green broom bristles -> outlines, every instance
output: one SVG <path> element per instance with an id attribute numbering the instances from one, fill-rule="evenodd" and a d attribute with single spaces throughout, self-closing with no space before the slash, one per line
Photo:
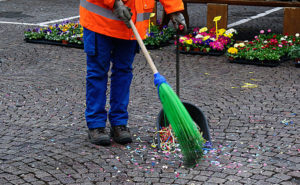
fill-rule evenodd
<path id="1" fill-rule="evenodd" d="M 184 157 L 184 161 L 185 165 L 190 167 L 193 166 L 199 162 L 203 156 L 203 149 L 202 151 L 204 140 L 196 125 L 189 114 L 177 95 L 167 83 L 162 83 L 159 87 L 159 94 L 163 109 L 173 129 L 179 143 L 182 153 Z"/>

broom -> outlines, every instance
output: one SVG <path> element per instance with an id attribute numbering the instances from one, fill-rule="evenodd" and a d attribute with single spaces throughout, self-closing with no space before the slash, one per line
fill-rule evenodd
<path id="1" fill-rule="evenodd" d="M 144 55 L 154 74 L 154 79 L 163 83 L 157 85 L 159 97 L 163 107 L 163 109 L 171 125 L 177 139 L 182 153 L 184 157 L 184 164 L 189 167 L 194 166 L 202 158 L 203 154 L 202 146 L 203 147 L 204 140 L 195 123 L 182 103 L 179 98 L 166 81 L 164 77 L 158 73 L 158 71 L 138 32 L 132 20 L 130 20 L 130 24 L 132 29 L 141 48 Z"/>

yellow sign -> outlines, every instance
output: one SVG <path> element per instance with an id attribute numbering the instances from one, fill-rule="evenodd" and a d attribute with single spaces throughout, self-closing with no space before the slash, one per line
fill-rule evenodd
<path id="1" fill-rule="evenodd" d="M 216 18 L 215 16 L 213 21 L 219 21 L 221 18 L 221 16 L 217 16 Z"/>
<path id="2" fill-rule="evenodd" d="M 150 19 L 151 18 L 155 16 L 155 13 L 151 13 L 150 15 Z"/>
<path id="3" fill-rule="evenodd" d="M 155 13 L 151 13 L 149 19 L 149 35 L 151 30 L 150 29 L 151 23 L 150 18 L 154 17 L 155 15 Z"/>
<path id="4" fill-rule="evenodd" d="M 215 25 L 216 31 L 216 38 L 218 41 L 218 35 L 219 37 L 218 33 L 217 20 L 218 22 L 221 18 L 221 16 L 217 16 L 216 18 L 215 16 L 213 21 L 215 22 L 216 26 Z"/>

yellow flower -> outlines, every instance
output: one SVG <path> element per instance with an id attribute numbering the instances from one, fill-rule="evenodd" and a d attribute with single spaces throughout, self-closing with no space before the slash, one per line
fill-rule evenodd
<path id="1" fill-rule="evenodd" d="M 229 38 L 230 38 L 234 35 L 231 33 L 226 33 L 223 35 Z"/>
<path id="2" fill-rule="evenodd" d="M 206 35 L 203 39 L 203 41 L 205 41 L 211 37 L 207 35 L 207 37 Z"/>
<path id="3" fill-rule="evenodd" d="M 184 42 L 190 45 L 193 43 L 192 39 L 188 39 L 190 40 L 187 40 Z"/>
<path id="4" fill-rule="evenodd" d="M 234 48 L 235 47 L 231 47 L 228 49 L 228 53 L 233 54 L 237 54 L 238 53 L 238 49 Z"/>
<path id="5" fill-rule="evenodd" d="M 220 36 L 224 34 L 226 31 L 226 30 L 222 28 L 223 29 L 219 29 L 218 31 L 218 35 L 220 35 Z"/>
<path id="6" fill-rule="evenodd" d="M 200 29 L 199 32 L 200 33 L 205 32 L 209 29 L 206 27 L 204 27 Z"/>
<path id="7" fill-rule="evenodd" d="M 184 37 L 180 37 L 180 39 L 184 41 L 185 40 L 188 38 Z"/>

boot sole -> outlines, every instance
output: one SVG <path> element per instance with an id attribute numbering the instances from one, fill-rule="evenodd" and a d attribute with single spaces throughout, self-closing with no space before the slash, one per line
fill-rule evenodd
<path id="1" fill-rule="evenodd" d="M 112 129 L 110 133 L 110 134 L 113 139 L 113 141 L 115 141 L 117 143 L 124 145 L 132 142 L 132 138 L 131 137 L 119 138 L 115 138 Z"/>
<path id="2" fill-rule="evenodd" d="M 132 139 L 130 138 L 117 139 L 113 138 L 113 139 L 116 143 L 123 144 L 121 145 L 127 144 L 132 142 Z"/>
<path id="3" fill-rule="evenodd" d="M 109 146 L 111 143 L 109 137 L 108 139 L 104 139 L 92 140 L 89 134 L 88 137 L 91 143 L 97 145 L 105 146 Z"/>

